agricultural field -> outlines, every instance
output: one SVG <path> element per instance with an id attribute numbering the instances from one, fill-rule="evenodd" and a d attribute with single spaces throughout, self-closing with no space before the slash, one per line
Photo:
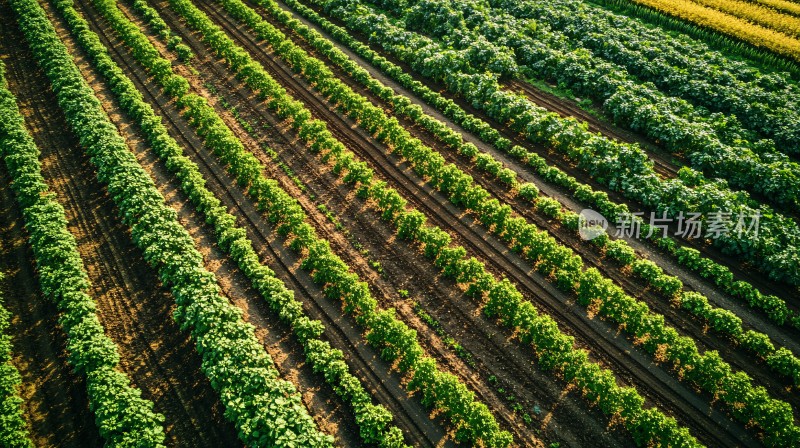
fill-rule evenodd
<path id="1" fill-rule="evenodd" d="M 10 447 L 541 447 L 800 447 L 800 175 L 800 4 L 784 0 L 221 0 L 0 0 L 0 445 Z"/>

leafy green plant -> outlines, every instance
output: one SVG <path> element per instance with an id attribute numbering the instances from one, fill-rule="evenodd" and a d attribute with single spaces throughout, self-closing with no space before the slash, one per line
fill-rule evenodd
<path id="1" fill-rule="evenodd" d="M 455 122 L 478 135 L 485 142 L 531 166 L 545 179 L 571 192 L 576 200 L 590 204 L 607 216 L 614 217 L 630 214 L 626 205 L 611 202 L 606 193 L 594 191 L 587 185 L 579 183 L 575 178 L 548 164 L 544 159 L 520 146 L 512 145 L 487 123 L 467 113 L 451 100 L 434 91 L 407 74 L 402 69 L 352 37 L 346 31 L 295 0 L 287 0 L 288 5 L 302 16 L 319 25 L 338 40 L 378 68 L 384 73 L 415 93 L 421 98 Z M 667 238 L 653 238 L 654 243 L 676 257 L 679 263 L 700 273 L 703 277 L 712 279 L 718 287 L 728 294 L 747 303 L 751 307 L 763 310 L 779 324 L 787 322 L 800 329 L 800 317 L 794 317 L 782 300 L 774 296 L 764 296 L 750 284 L 742 281 L 734 282 L 729 270 L 693 250 L 677 246 L 675 240 Z M 301 23 L 293 20 L 271 1 L 261 1 L 262 6 L 275 18 L 311 43 L 315 48 L 347 72 L 358 82 L 364 79 L 346 56 L 342 57 L 342 53 L 326 39 Z M 621 243 L 612 242 L 610 254 L 625 265 L 631 264 L 634 260 L 632 251 Z M 478 148 L 469 142 L 455 149 L 470 158 L 478 155 Z M 418 118 L 414 120 L 425 128 L 436 122 L 433 118 L 425 119 Z M 372 91 L 386 100 L 387 88 Z M 608 238 L 597 238 L 592 242 L 604 246 Z M 434 129 L 447 130 L 445 125 L 437 125 L 430 131 L 441 136 Z M 520 197 L 525 198 L 526 188 L 524 183 L 519 190 Z M 446 142 L 457 141 L 457 136 L 448 136 Z M 375 83 L 365 83 L 368 88 Z M 402 109 L 396 108 L 397 113 L 402 113 Z M 692 252 L 691 258 L 684 255 Z"/>

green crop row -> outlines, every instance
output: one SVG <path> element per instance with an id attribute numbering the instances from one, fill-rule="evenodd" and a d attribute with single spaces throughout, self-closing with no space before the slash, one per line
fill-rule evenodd
<path id="1" fill-rule="evenodd" d="M 450 197 L 450 201 L 474 213 L 479 220 L 496 234 L 507 241 L 512 249 L 522 252 L 545 274 L 552 274 L 560 287 L 571 292 L 588 293 L 584 300 L 586 306 L 591 301 L 602 303 L 601 313 L 625 326 L 627 331 L 637 338 L 647 337 L 652 340 L 644 348 L 654 354 L 658 346 L 681 347 L 681 352 L 669 354 L 667 358 L 682 368 L 694 367 L 688 378 L 710 392 L 717 393 L 723 388 L 728 378 L 737 378 L 736 385 L 748 390 L 747 394 L 732 390 L 722 398 L 739 419 L 757 421 L 769 439 L 779 441 L 791 440 L 799 434 L 792 424 L 793 416 L 788 404 L 770 398 L 763 388 L 753 386 L 749 377 L 742 372 L 735 373 L 714 351 L 700 356 L 693 341 L 664 324 L 663 316 L 651 312 L 647 306 L 631 297 L 593 269 L 583 271 L 583 262 L 569 250 L 519 217 L 514 217 L 510 207 L 501 203 L 480 187 L 474 185 L 472 179 L 452 164 L 446 164 L 443 157 L 414 138 L 394 120 L 334 77 L 328 68 L 308 55 L 239 0 L 221 0 L 228 14 L 241 18 L 272 46 L 273 50 L 343 111 L 358 122 L 361 127 L 410 161 L 416 172 L 426 178 L 438 189 Z M 246 54 L 240 47 L 216 48 L 217 52 L 228 60 L 235 70 L 233 55 Z M 351 154 L 333 154 L 336 166 L 350 163 Z M 360 167 L 354 178 L 363 184 L 372 176 Z M 447 259 L 458 260 L 466 253 L 448 252 Z M 737 405 L 744 395 L 748 398 L 743 411 Z M 394 198 L 392 210 L 401 208 L 400 201 Z M 385 197 L 391 198 L 396 195 L 387 191 Z M 787 422 L 790 426 L 785 428 L 779 426 Z M 585 289 L 594 284 L 598 289 Z"/>

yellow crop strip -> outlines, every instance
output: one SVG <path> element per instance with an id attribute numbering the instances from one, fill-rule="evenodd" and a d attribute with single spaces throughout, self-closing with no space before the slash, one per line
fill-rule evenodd
<path id="1" fill-rule="evenodd" d="M 775 9 L 777 11 L 798 16 L 800 16 L 800 4 L 793 2 L 785 0 L 754 0 L 759 4 Z"/>
<path id="2" fill-rule="evenodd" d="M 693 0 L 694 2 L 734 16 L 739 18 L 788 35 L 792 37 L 800 37 L 800 19 L 774 10 L 767 7 L 739 0 Z"/>
<path id="3" fill-rule="evenodd" d="M 800 62 L 800 40 L 786 35 L 774 30 L 760 26 L 726 13 L 701 5 L 689 0 L 631 0 L 637 4 L 650 7 L 661 12 L 693 23 L 698 26 L 708 28 L 742 40 L 760 48 L 772 51 Z"/>

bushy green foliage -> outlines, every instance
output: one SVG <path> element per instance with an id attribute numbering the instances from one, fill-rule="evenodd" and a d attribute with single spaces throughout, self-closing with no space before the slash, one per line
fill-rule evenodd
<path id="1" fill-rule="evenodd" d="M 725 210 L 750 216 L 761 213 L 759 235 L 730 233 L 713 241 L 718 247 L 752 261 L 773 278 L 796 284 L 800 281 L 800 250 L 800 229 L 797 224 L 765 205 L 755 205 L 747 195 L 739 191 L 732 191 L 724 181 L 704 181 L 700 187 L 689 187 L 680 179 L 663 179 L 658 176 L 644 151 L 634 145 L 619 143 L 593 134 L 577 121 L 564 119 L 535 105 L 528 99 L 502 88 L 498 81 L 498 74 L 479 70 L 471 66 L 468 49 L 455 50 L 442 43 L 398 27 L 385 16 L 374 12 L 368 5 L 358 2 L 331 1 L 314 2 L 354 29 L 378 29 L 382 32 L 370 34 L 371 41 L 406 63 L 422 75 L 444 83 L 450 92 L 460 95 L 493 118 L 510 127 L 532 142 L 554 148 L 602 183 L 653 210 L 675 213 L 679 210 L 691 210 L 706 213 L 715 210 Z M 694 136 L 697 161 L 700 165 L 720 162 L 713 167 L 729 173 L 747 173 L 734 180 L 751 184 L 760 183 L 764 191 L 775 191 L 774 199 L 796 197 L 796 168 L 783 157 L 767 154 L 762 162 L 756 154 L 762 149 L 736 151 L 723 144 L 706 141 L 712 133 L 686 130 L 687 138 Z M 643 120 L 660 110 L 640 103 L 645 96 L 636 87 L 615 90 L 625 111 L 643 109 Z M 775 181 L 773 161 L 784 168 L 780 182 Z M 659 132 L 670 127 L 663 124 L 670 120 L 659 115 L 653 119 L 660 120 Z M 459 2 L 459 8 L 474 8 L 473 2 Z M 431 54 L 448 58 L 446 65 Z M 471 33 L 465 33 L 465 43 L 473 37 Z M 748 168 L 744 171 L 733 169 L 734 165 Z M 518 36 L 509 30 L 504 36 Z M 603 80 L 614 81 L 615 77 L 607 76 Z M 480 131 L 479 135 L 490 135 L 489 131 Z M 494 23 L 494 16 L 486 22 Z M 675 139 L 684 134 L 676 133 Z"/>
<path id="2" fill-rule="evenodd" d="M 23 399 L 18 395 L 18 387 L 22 381 L 20 374 L 12 362 L 13 347 L 11 341 L 11 336 L 8 332 L 11 324 L 11 314 L 5 307 L 5 297 L 0 295 L 0 445 L 11 448 L 30 448 L 34 446 L 30 438 L 22 410 Z M 5 276 L 0 273 L 0 283 L 5 282 Z M 2 78 L 2 65 L 0 61 L 0 78 Z M 1 105 L 0 107 L 0 115 L 3 115 Z M 0 88 L 0 97 L 4 94 Z M 0 146 L 4 142 L 0 138 Z"/>
<path id="3" fill-rule="evenodd" d="M 344 302 L 345 310 L 354 314 L 357 322 L 368 329 L 368 341 L 381 347 L 385 357 L 397 357 L 401 370 L 415 371 L 417 365 L 427 359 L 417 341 L 415 333 L 394 317 L 392 311 L 379 309 L 366 284 L 360 281 L 331 250 L 328 242 L 318 238 L 313 228 L 304 222 L 304 213 L 298 203 L 279 188 L 276 182 L 262 177 L 259 169 L 240 170 L 238 164 L 227 163 L 236 176 L 249 181 L 248 193 L 258 202 L 260 208 L 281 232 L 293 238 L 292 248 L 307 253 L 301 267 L 311 270 L 313 279 L 326 286 L 326 295 L 338 297 Z M 359 184 L 371 177 L 371 171 L 363 171 L 363 163 L 354 159 L 320 122 L 313 120 L 302 105 L 289 97 L 283 89 L 257 64 L 227 39 L 214 40 L 215 50 L 224 56 L 244 74 L 246 81 L 255 85 L 269 107 L 283 118 L 292 118 L 292 126 L 308 142 L 311 149 L 337 161 L 335 169 L 351 182 Z M 435 368 L 429 384 L 422 388 L 423 401 L 444 410 L 455 424 L 457 437 L 462 440 L 483 440 L 486 446 L 507 446 L 511 440 L 509 434 L 500 430 L 492 415 L 485 405 L 476 401 L 473 393 L 462 386 L 451 389 L 438 389 L 435 384 L 460 384 L 456 378 Z M 172 2 L 172 6 L 205 36 L 217 28 L 190 2 Z M 211 145 L 217 155 L 227 162 L 235 158 L 252 157 L 241 144 L 227 139 L 229 146 Z M 201 114 L 200 100 L 182 101 L 189 108 L 188 115 L 199 128 L 199 133 L 205 136 L 204 125 L 214 120 L 210 113 Z M 386 204 L 394 204 L 396 200 L 390 199 Z M 353 171 L 361 174 L 348 176 Z"/>
<path id="4" fill-rule="evenodd" d="M 382 209 L 386 220 L 396 223 L 405 236 L 415 235 L 423 245 L 425 254 L 433 259 L 446 275 L 454 276 L 470 284 L 469 288 L 473 294 L 488 294 L 494 281 L 491 276 L 486 274 L 482 263 L 465 260 L 463 248 L 450 247 L 450 237 L 438 228 L 426 226 L 422 220 L 407 218 L 414 210 L 386 215 L 386 209 Z M 474 201 L 475 196 L 485 199 L 480 193 L 480 187 L 470 186 L 473 180 L 452 165 L 445 165 L 437 154 L 417 143 L 400 143 L 412 141 L 406 131 L 401 128 L 394 132 L 383 132 L 384 138 L 395 146 L 407 148 L 408 155 L 401 153 L 412 162 L 415 170 L 422 175 L 436 179 L 438 187 L 452 195 L 451 200 L 459 204 L 471 204 L 476 207 L 483 204 L 482 200 Z M 556 337 L 555 341 L 539 337 L 524 341 L 537 343 L 538 350 L 545 354 L 539 358 L 547 367 L 563 369 L 567 365 L 556 360 L 574 359 L 571 339 L 562 336 L 554 322 L 549 317 L 530 314 L 531 308 L 525 308 L 529 311 L 527 320 L 518 321 L 525 325 L 537 326 L 539 321 L 549 322 L 554 332 L 551 337 Z M 486 202 L 485 213 L 481 215 L 488 224 L 504 230 L 511 213 L 507 206 L 502 206 L 495 200 Z M 324 156 L 337 166 L 344 166 L 353 162 L 353 155 L 333 149 Z M 693 440 L 684 429 L 679 429 L 673 420 L 664 418 L 663 423 L 674 428 L 668 435 L 687 440 Z M 344 108 L 344 112 L 353 114 L 360 120 L 370 120 L 370 116 L 356 108 Z M 384 355 L 392 359 L 399 355 L 395 345 L 384 350 Z M 382 197 L 386 194 L 384 186 L 366 190 Z M 562 275 L 564 285 L 569 285 L 574 280 L 574 276 Z M 415 381 L 423 381 L 427 376 L 416 370 Z M 376 126 L 394 126 L 391 121 L 383 118 L 383 125 L 378 121 Z M 292 45 L 272 43 L 286 52 Z M 505 322 L 517 324 L 513 314 L 505 317 Z M 631 424 L 635 424 L 636 411 L 630 410 Z M 295 54 L 292 60 L 297 64 L 302 64 L 302 59 Z M 278 94 L 265 95 L 268 102 Z M 359 108 L 370 108 L 364 102 L 360 102 Z M 592 379 L 581 377 L 589 384 L 593 384 Z M 258 90 L 258 84 L 250 83 L 251 87 Z M 382 315 L 378 318 L 382 323 L 386 316 Z M 343 177 L 344 169 L 340 168 L 339 174 Z M 228 9 L 235 17 L 238 12 Z M 412 228 L 408 227 L 409 222 L 414 222 Z M 577 271 L 565 269 L 564 273 Z"/>
<path id="5" fill-rule="evenodd" d="M 589 204 L 608 217 L 617 217 L 630 214 L 625 204 L 613 203 L 605 192 L 595 191 L 586 184 L 582 184 L 556 167 L 549 165 L 546 160 L 522 147 L 513 145 L 486 122 L 467 113 L 453 101 L 432 90 L 406 73 L 399 67 L 353 37 L 344 29 L 321 16 L 313 10 L 294 0 L 287 0 L 288 4 L 298 13 L 323 28 L 339 42 L 345 45 L 393 79 L 410 90 L 456 123 L 479 136 L 483 141 L 527 164 L 546 180 L 571 192 L 576 200 Z M 694 251 L 691 257 L 684 254 L 694 250 L 679 247 L 672 238 L 653 238 L 657 245 L 676 257 L 678 262 L 710 279 L 727 294 L 744 301 L 750 306 L 764 311 L 779 324 L 789 323 L 800 329 L 800 317 L 789 311 L 784 301 L 774 296 L 764 296 L 748 282 L 734 281 L 728 269 Z M 360 81 L 363 77 L 348 69 L 351 64 L 349 58 L 338 56 L 341 52 L 328 41 L 309 28 L 291 19 L 271 2 L 261 2 L 263 7 L 271 14 L 314 45 L 316 49 Z M 609 254 L 626 265 L 633 262 L 633 253 L 619 242 L 613 240 Z M 478 154 L 478 149 L 467 142 L 458 151 L 471 158 Z M 520 197 L 527 200 L 526 195 L 533 193 L 523 184 L 519 189 Z M 607 238 L 592 241 L 605 243 Z M 402 113 L 402 109 L 396 108 L 396 112 Z M 624 258 L 617 257 L 624 254 Z"/>
<path id="6" fill-rule="evenodd" d="M 0 152 L 13 181 L 11 185 L 22 211 L 39 276 L 39 283 L 44 296 L 55 304 L 60 312 L 59 323 L 66 334 L 69 361 L 78 373 L 85 376 L 89 401 L 100 434 L 111 447 L 163 447 L 165 436 L 163 426 L 164 416 L 153 411 L 153 403 L 142 398 L 139 390 L 132 387 L 129 378 L 118 370 L 119 358 L 116 345 L 105 333 L 96 313 L 95 303 L 88 293 L 89 280 L 74 237 L 67 229 L 67 221 L 64 210 L 48 187 L 42 175 L 38 149 L 26 129 L 15 100 L 3 78 L 0 82 Z M 10 342 L 3 334 L 3 372 L 7 381 L 2 381 L 3 397 L 0 436 L 4 446 L 32 446 L 18 408 L 20 400 L 12 394 L 20 379 L 9 358 Z M 20 25 L 35 52 L 42 47 L 56 47 L 62 45 L 38 4 L 22 0 L 13 3 Z M 53 58 L 51 65 L 69 61 L 65 48 L 60 46 L 64 52 Z M 0 326 L 7 328 L 9 315 L 0 307 Z M 84 133 L 89 134 L 94 127 L 87 126 Z"/>

